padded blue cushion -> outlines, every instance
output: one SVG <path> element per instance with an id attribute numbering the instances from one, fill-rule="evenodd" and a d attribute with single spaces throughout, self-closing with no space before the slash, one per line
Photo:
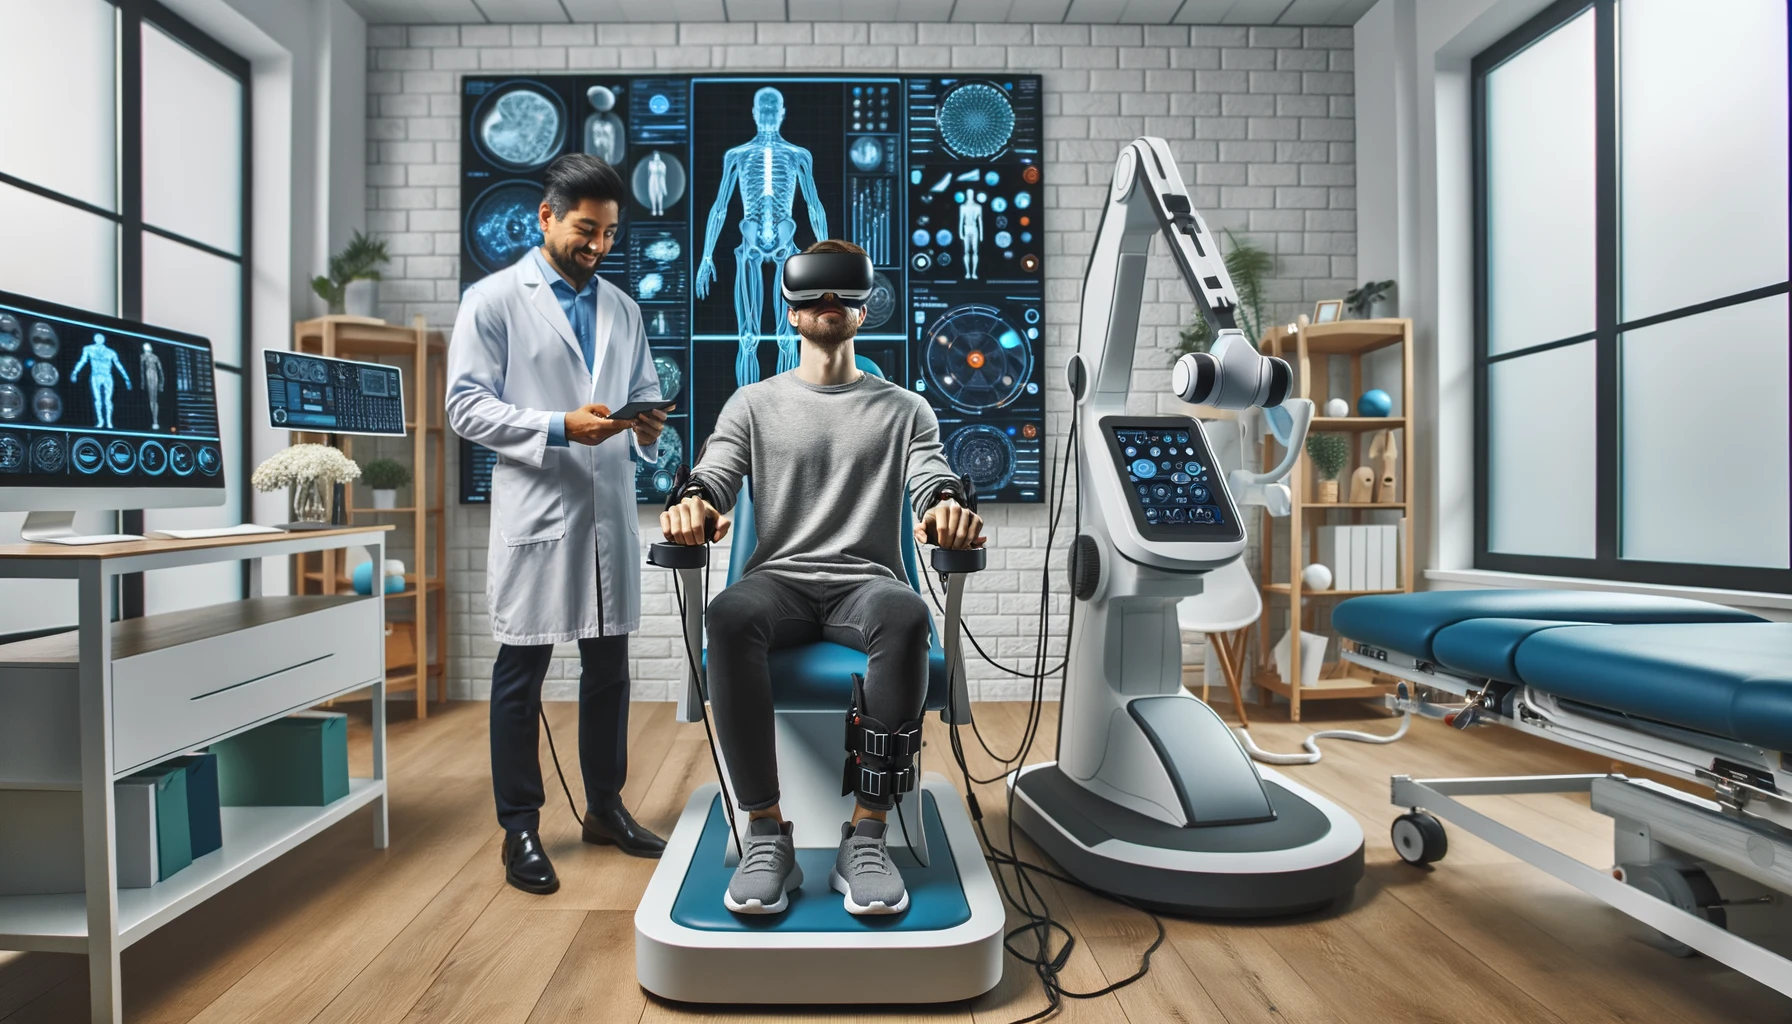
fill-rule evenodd
<path id="1" fill-rule="evenodd" d="M 842 898 L 829 889 L 828 878 L 837 852 L 833 849 L 799 849 L 796 854 L 805 879 L 785 912 L 773 915 L 736 915 L 726 909 L 721 898 L 733 871 L 722 862 L 728 841 L 727 826 L 719 800 L 714 802 L 672 910 L 672 921 L 691 929 L 722 932 L 839 933 L 940 931 L 961 924 L 970 919 L 970 910 L 932 794 L 922 793 L 919 801 L 905 800 L 903 806 L 909 828 L 923 827 L 912 812 L 921 805 L 931 865 L 922 868 L 903 842 L 895 815 L 890 816 L 890 855 L 901 873 L 910 897 L 910 907 L 901 914 L 857 917 L 845 911 Z"/>
<path id="2" fill-rule="evenodd" d="M 1686 599 L 1588 591 L 1490 589 L 1357 597 L 1340 603 L 1333 611 L 1332 626 L 1350 639 L 1427 660 L 1439 660 L 1433 646 L 1437 634 L 1446 627 L 1471 619 L 1497 618 L 1596 623 L 1682 623 L 1765 622 L 1762 618 L 1719 605 Z"/>
<path id="3" fill-rule="evenodd" d="M 1597 626 L 1542 631 L 1525 640 L 1514 659 L 1523 681 L 1560 697 L 1782 751 L 1792 751 L 1792 623 L 1763 622 Z"/>
<path id="4" fill-rule="evenodd" d="M 1432 644 L 1436 663 L 1453 673 L 1514 683 L 1521 682 L 1514 660 L 1520 645 L 1528 638 L 1541 631 L 1563 627 L 1576 628 L 1586 627 L 1586 623 L 1504 618 L 1470 619 L 1445 627 L 1435 634 Z"/>

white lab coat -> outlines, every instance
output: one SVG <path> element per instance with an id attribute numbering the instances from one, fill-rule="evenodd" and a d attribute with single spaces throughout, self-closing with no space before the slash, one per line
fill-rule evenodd
<path id="1" fill-rule="evenodd" d="M 499 454 L 493 475 L 487 592 L 492 633 L 499 642 L 517 645 L 547 644 L 631 632 L 639 626 L 641 559 L 632 456 L 657 462 L 657 445 L 640 448 L 630 431 L 592 447 L 573 441 L 563 448 L 547 445 L 552 417 L 596 402 L 615 410 L 630 401 L 660 399 L 661 389 L 637 304 L 618 288 L 599 278 L 595 322 L 595 373 L 588 370 L 565 313 L 535 258 L 527 257 L 475 284 L 462 297 L 448 354 L 447 417 L 454 432 Z"/>

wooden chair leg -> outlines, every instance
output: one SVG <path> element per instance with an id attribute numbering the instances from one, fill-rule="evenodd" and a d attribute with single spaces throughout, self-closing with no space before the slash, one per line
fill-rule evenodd
<path id="1" fill-rule="evenodd" d="M 1248 719 L 1244 706 L 1239 676 L 1240 652 L 1233 647 L 1234 634 L 1208 634 L 1208 639 L 1213 648 L 1230 690 L 1235 708 L 1243 725 L 1248 728 Z"/>

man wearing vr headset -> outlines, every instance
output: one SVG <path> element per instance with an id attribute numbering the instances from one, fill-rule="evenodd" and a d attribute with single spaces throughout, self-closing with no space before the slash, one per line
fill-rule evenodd
<path id="1" fill-rule="evenodd" d="M 845 787 L 858 800 L 829 880 L 852 914 L 897 914 L 909 905 L 905 886 L 886 849 L 885 818 L 901 792 L 913 788 L 927 680 L 931 622 L 926 604 L 906 582 L 901 559 L 901 499 L 911 501 L 916 540 L 959 550 L 983 545 L 982 519 L 961 504 L 960 484 L 943 455 L 935 414 L 919 394 L 857 368 L 853 343 L 873 281 L 872 262 L 856 244 L 827 239 L 786 260 L 781 276 L 791 324 L 801 335 L 800 363 L 794 370 L 742 388 L 727 402 L 685 488 L 662 516 L 662 531 L 671 542 L 694 545 L 724 538 L 743 478 L 751 477 L 757 543 L 743 576 L 708 604 L 709 692 L 734 796 L 749 818 L 742 859 L 724 897 L 730 911 L 747 914 L 780 913 L 803 880 L 795 859 L 791 827 L 780 815 L 769 650 L 827 639 L 868 653 L 868 673 L 854 694 Z"/>

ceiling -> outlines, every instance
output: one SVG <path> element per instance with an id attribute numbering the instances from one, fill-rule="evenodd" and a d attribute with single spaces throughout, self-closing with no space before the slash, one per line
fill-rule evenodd
<path id="1" fill-rule="evenodd" d="M 1072 24 L 1353 25 L 1376 0 L 347 0 L 372 24 L 403 24 L 786 21 L 1067 23 Z"/>

